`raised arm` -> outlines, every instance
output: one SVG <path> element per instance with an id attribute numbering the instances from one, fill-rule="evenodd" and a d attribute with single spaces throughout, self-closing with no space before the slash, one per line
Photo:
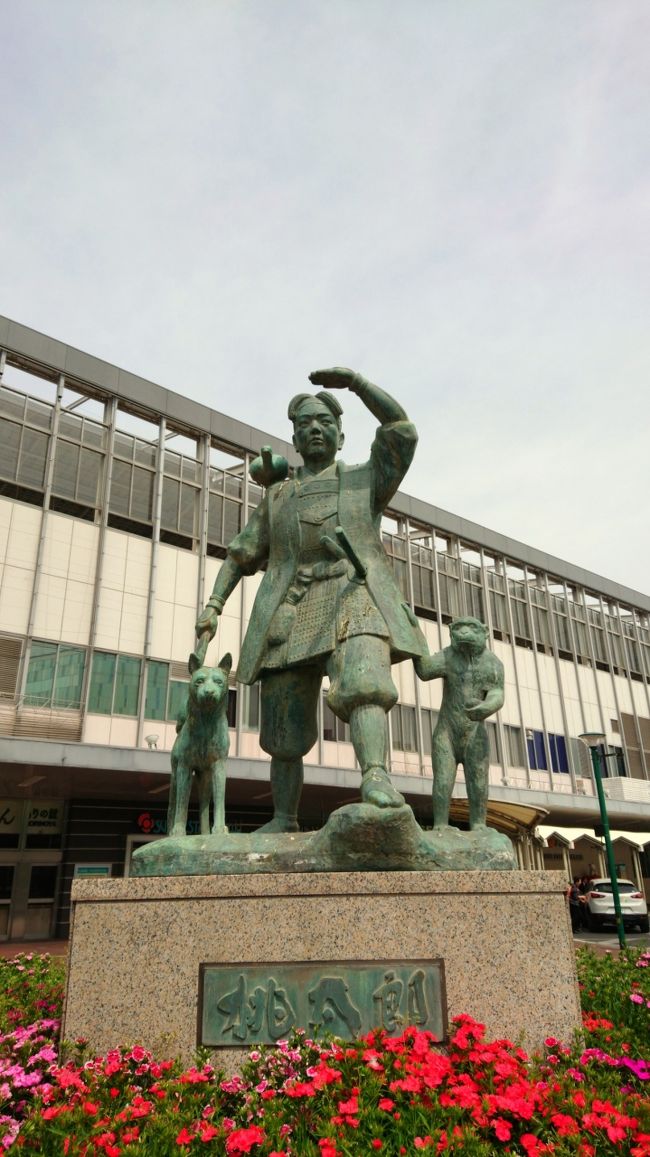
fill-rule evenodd
<path id="1" fill-rule="evenodd" d="M 408 417 L 402 406 L 398 402 L 382 389 L 350 369 L 335 366 L 335 368 L 315 371 L 309 375 L 310 382 L 328 389 L 342 389 L 346 388 L 355 393 L 382 425 L 398 421 L 407 421 Z"/>

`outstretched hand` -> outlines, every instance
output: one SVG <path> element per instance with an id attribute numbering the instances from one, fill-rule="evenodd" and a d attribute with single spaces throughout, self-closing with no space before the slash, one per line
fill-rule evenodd
<path id="1" fill-rule="evenodd" d="M 309 374 L 309 380 L 315 385 L 319 385 L 329 389 L 339 389 L 352 388 L 354 381 L 359 377 L 352 369 L 341 367 L 335 367 L 333 368 L 314 371 Z"/>

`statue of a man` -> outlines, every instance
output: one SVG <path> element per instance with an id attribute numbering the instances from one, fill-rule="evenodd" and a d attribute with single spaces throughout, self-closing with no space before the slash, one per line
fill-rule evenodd
<path id="1" fill-rule="evenodd" d="M 346 388 L 356 394 L 380 423 L 366 464 L 348 467 L 335 456 L 343 444 L 340 403 L 330 392 L 294 396 L 287 411 L 294 427 L 293 442 L 304 462 L 292 478 L 271 485 L 243 531 L 232 541 L 207 606 L 197 622 L 197 633 L 215 634 L 218 614 L 242 577 L 266 568 L 242 646 L 236 677 L 245 684 L 261 683 L 260 746 L 271 755 L 271 784 L 275 816 L 261 831 L 290 832 L 298 830 L 297 813 L 303 782 L 303 757 L 317 741 L 317 708 L 323 675 L 329 676 L 328 704 L 337 717 L 349 723 L 352 742 L 362 775 L 361 800 L 381 808 L 402 806 L 404 799 L 391 782 L 388 766 L 386 715 L 399 697 L 391 677 L 391 663 L 428 654 L 425 639 L 410 608 L 395 583 L 381 541 L 381 517 L 412 461 L 418 434 L 401 406 L 388 394 L 349 369 L 336 368 L 311 373 L 311 383 L 333 389 Z"/>

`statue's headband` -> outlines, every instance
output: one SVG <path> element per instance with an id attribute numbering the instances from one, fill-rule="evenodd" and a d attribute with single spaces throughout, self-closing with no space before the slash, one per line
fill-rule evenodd
<path id="1" fill-rule="evenodd" d="M 294 423 L 298 411 L 303 404 L 316 398 L 327 407 L 336 419 L 339 427 L 341 423 L 342 408 L 337 398 L 332 394 L 326 391 L 321 391 L 314 395 L 307 393 L 302 393 L 293 397 L 289 404 L 288 411 L 288 417 Z"/>

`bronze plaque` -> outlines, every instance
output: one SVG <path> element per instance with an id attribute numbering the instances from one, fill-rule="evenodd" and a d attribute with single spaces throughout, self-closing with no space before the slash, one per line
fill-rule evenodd
<path id="1" fill-rule="evenodd" d="M 205 964 L 200 965 L 198 1028 L 198 1044 L 210 1047 L 243 1047 L 257 1043 L 272 1044 L 286 1037 L 296 1028 L 302 1028 L 312 1037 L 330 1033 L 348 1040 L 366 1034 L 374 1028 L 382 1028 L 391 1036 L 399 1036 L 408 1025 L 431 1031 L 440 1042 L 446 1038 L 447 1026 L 443 960 L 410 960 L 383 962 L 344 962 Z"/>

